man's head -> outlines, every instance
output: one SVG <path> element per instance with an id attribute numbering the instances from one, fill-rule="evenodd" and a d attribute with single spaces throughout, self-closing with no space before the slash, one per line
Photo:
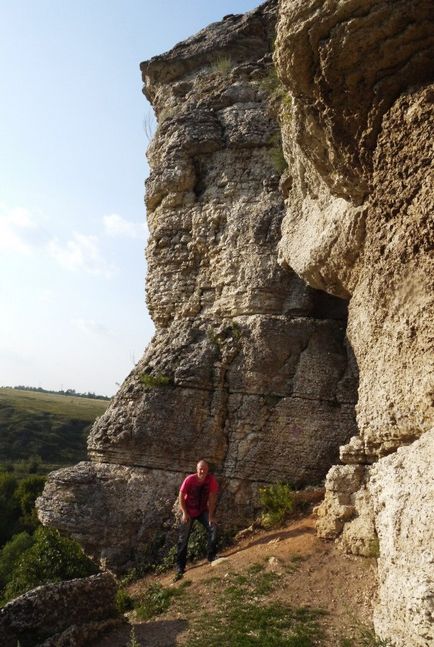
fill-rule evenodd
<path id="1" fill-rule="evenodd" d="M 209 471 L 209 465 L 206 460 L 201 459 L 197 464 L 197 466 L 196 473 L 199 480 L 202 481 L 205 479 Z"/>

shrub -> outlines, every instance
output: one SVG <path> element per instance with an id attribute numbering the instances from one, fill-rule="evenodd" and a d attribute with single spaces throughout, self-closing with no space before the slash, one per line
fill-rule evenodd
<path id="1" fill-rule="evenodd" d="M 78 543 L 60 535 L 59 531 L 40 526 L 35 532 L 33 545 L 24 552 L 12 574 L 4 592 L 4 600 L 7 601 L 39 585 L 88 576 L 98 572 L 97 566 L 88 558 L 84 554 Z"/>
<path id="2" fill-rule="evenodd" d="M 13 536 L 4 546 L 0 552 L 0 587 L 3 588 L 11 578 L 13 571 L 14 571 L 21 556 L 26 550 L 30 548 L 34 540 L 28 533 L 24 531 Z"/>
<path id="3" fill-rule="evenodd" d="M 173 568 L 176 562 L 177 548 L 174 544 L 168 551 L 164 557 L 155 565 L 154 569 L 157 574 L 162 573 Z"/>
<path id="4" fill-rule="evenodd" d="M 36 529 L 39 524 L 35 508 L 35 500 L 42 493 L 46 479 L 42 476 L 33 475 L 26 478 L 19 482 L 19 484 L 16 490 L 16 497 L 18 500 L 20 506 L 21 512 L 20 522 L 24 528 L 30 532 Z"/>
<path id="5" fill-rule="evenodd" d="M 119 612 L 123 614 L 128 611 L 131 611 L 134 607 L 134 600 L 123 588 L 119 588 L 116 593 L 116 606 Z"/>
<path id="6" fill-rule="evenodd" d="M 261 523 L 266 529 L 281 524 L 289 513 L 290 514 L 294 508 L 294 499 L 292 490 L 288 484 L 278 483 L 268 486 L 259 488 L 259 497 L 261 506 L 263 510 L 261 517 Z"/>

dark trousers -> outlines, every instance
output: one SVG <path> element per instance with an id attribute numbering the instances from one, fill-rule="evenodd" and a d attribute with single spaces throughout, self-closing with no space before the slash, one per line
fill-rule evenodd
<path id="1" fill-rule="evenodd" d="M 197 517 L 191 518 L 185 523 L 181 523 L 178 540 L 177 551 L 177 567 L 179 572 L 184 572 L 187 559 L 188 541 L 195 521 L 197 521 L 203 525 L 207 532 L 207 560 L 212 562 L 216 555 L 217 535 L 217 528 L 215 524 L 210 524 L 208 518 L 208 512 L 203 512 Z"/>

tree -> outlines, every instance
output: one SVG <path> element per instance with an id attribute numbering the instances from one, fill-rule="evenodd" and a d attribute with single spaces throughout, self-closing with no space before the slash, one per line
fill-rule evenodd
<path id="1" fill-rule="evenodd" d="M 46 480 L 45 477 L 34 475 L 21 480 L 17 487 L 15 495 L 19 503 L 21 513 L 20 522 L 21 527 L 31 532 L 39 525 L 35 508 L 35 502 L 37 497 L 41 495 Z"/>
<path id="2" fill-rule="evenodd" d="M 20 514 L 20 506 L 15 493 L 17 486 L 17 481 L 15 477 L 9 473 L 0 473 L 0 517 L 1 521 L 0 528 L 0 546 L 7 542 L 18 529 L 18 521 Z"/>

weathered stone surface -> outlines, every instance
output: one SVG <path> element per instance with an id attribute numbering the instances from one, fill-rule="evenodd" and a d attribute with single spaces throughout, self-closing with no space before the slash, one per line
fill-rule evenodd
<path id="1" fill-rule="evenodd" d="M 286 211 L 279 250 L 281 264 L 291 267 L 312 286 L 337 295 L 350 297 L 348 335 L 360 372 L 357 418 L 360 434 L 340 450 L 345 465 L 333 469 L 326 482 L 326 498 L 318 512 L 320 533 L 330 538 L 342 532 L 340 543 L 353 552 L 367 554 L 376 547 L 376 532 L 380 537 L 380 604 L 376 615 L 379 634 L 392 638 L 398 647 L 432 644 L 428 626 L 432 619 L 432 571 L 429 576 L 425 552 L 434 553 L 433 537 L 414 515 L 414 538 L 398 498 L 413 500 L 411 474 L 423 503 L 431 488 L 432 452 L 425 459 L 425 476 L 415 473 L 412 461 L 434 423 L 434 390 L 433 285 L 434 255 L 432 139 L 434 92 L 433 82 L 434 38 L 432 2 L 354 0 L 350 2 L 281 0 L 275 59 L 287 92 L 281 111 L 284 151 L 290 167 L 281 184 L 285 192 Z M 402 523 L 407 529 L 406 541 L 397 541 L 391 557 L 384 539 L 386 518 L 389 537 L 401 537 Z M 365 473 L 356 491 L 354 480 L 345 478 L 359 466 Z M 415 445 L 387 459 L 380 458 L 411 442 Z M 411 586 L 407 589 L 404 573 L 411 574 Z M 416 564 L 419 559 L 423 566 L 419 576 Z M 426 545 L 418 539 L 419 529 Z"/>
<path id="2" fill-rule="evenodd" d="M 369 489 L 373 502 L 376 529 L 379 537 L 379 552 L 378 569 L 380 598 L 374 614 L 375 625 L 380 635 L 391 637 L 395 644 L 401 646 L 428 647 L 434 643 L 434 484 L 433 474 L 434 454 L 434 429 L 425 434 L 410 446 L 400 448 L 392 455 L 378 461 L 371 469 Z"/>
<path id="3" fill-rule="evenodd" d="M 161 512 L 169 510 L 173 504 L 179 479 L 177 474 L 154 470 L 147 470 L 115 464 L 96 464 L 88 462 L 83 462 L 72 468 L 66 468 L 50 474 L 43 497 L 37 500 L 39 517 L 45 525 L 55 525 L 63 532 L 74 536 L 89 554 L 103 564 L 118 568 L 131 562 L 138 547 L 143 549 L 147 542 L 152 542 L 155 535 L 161 528 Z"/>
<path id="4" fill-rule="evenodd" d="M 41 586 L 13 600 L 0 609 L 0 644 L 4 647 L 15 647 L 18 643 L 23 647 L 65 647 L 73 645 L 77 647 L 87 647 L 101 632 L 122 622 L 115 604 L 116 583 L 110 574 L 106 573 L 84 578 Z"/>
<path id="5" fill-rule="evenodd" d="M 432 54 L 434 43 L 432 0 L 396 0 L 392 3 L 384 0 L 353 0 L 345 2 L 338 0 L 309 0 L 280 0 L 276 47 L 276 59 L 280 75 L 292 98 L 291 115 L 293 119 L 292 130 L 295 142 L 299 145 L 332 194 L 349 200 L 352 204 L 363 202 L 368 192 L 371 179 L 373 155 L 384 114 L 398 97 L 409 88 L 432 78 Z"/>
<path id="6" fill-rule="evenodd" d="M 282 114 L 285 153 L 289 161 L 291 185 L 286 201 L 287 212 L 282 224 L 281 261 L 296 270 L 311 285 L 342 296 L 350 296 L 348 336 L 360 370 L 358 421 L 366 462 L 395 450 L 402 442 L 410 442 L 432 426 L 434 419 L 432 396 L 434 368 L 434 344 L 431 324 L 434 295 L 432 284 L 434 232 L 432 217 L 432 144 L 433 88 L 413 86 L 433 77 L 434 28 L 431 2 L 311 2 L 307 4 L 289 0 L 280 4 L 276 60 L 289 95 Z"/>
<path id="7" fill-rule="evenodd" d="M 168 52 L 141 65 L 146 92 L 156 111 L 159 127 L 148 151 L 151 173 L 145 185 L 149 227 L 147 300 L 157 331 L 144 356 L 93 429 L 88 445 L 91 462 L 52 475 L 39 505 L 41 519 L 78 537 L 87 549 L 118 568 L 170 518 L 178 484 L 202 455 L 214 462 L 222 490 L 219 507 L 226 524 L 250 523 L 257 507 L 257 486 L 283 480 L 301 486 L 320 482 L 337 457 L 338 447 L 356 433 L 354 412 L 357 372 L 351 350 L 345 341 L 346 302 L 309 287 L 291 270 L 278 265 L 277 250 L 284 211 L 273 155 L 279 153 L 278 124 L 268 88 L 273 69 L 270 48 L 274 36 L 275 2 L 270 2 L 244 16 L 229 16 Z"/>

